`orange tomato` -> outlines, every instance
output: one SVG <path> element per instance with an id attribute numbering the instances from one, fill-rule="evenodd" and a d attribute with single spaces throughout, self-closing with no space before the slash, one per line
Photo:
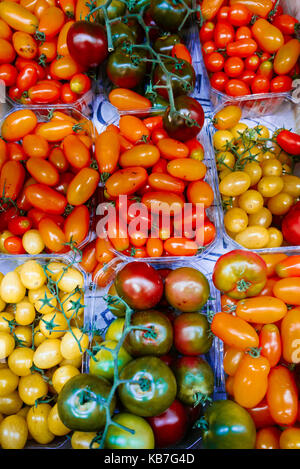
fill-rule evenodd
<path id="1" fill-rule="evenodd" d="M 99 172 L 89 167 L 85 167 L 78 172 L 70 183 L 67 190 L 67 200 L 70 205 L 76 206 L 85 204 L 89 198 L 93 195 L 98 185 L 100 178 Z"/>
<path id="2" fill-rule="evenodd" d="M 0 38 L 5 40 L 10 41 L 12 36 L 12 31 L 11 29 L 6 22 L 1 19 L 0 20 Z"/>
<path id="3" fill-rule="evenodd" d="M 87 236 L 89 231 L 90 215 L 88 207 L 85 205 L 78 205 L 73 210 L 67 217 L 64 224 L 64 231 L 67 242 L 73 242 L 77 245 L 79 245 L 84 241 Z"/>
<path id="4" fill-rule="evenodd" d="M 146 192 L 142 197 L 141 201 L 152 213 L 156 213 L 169 214 L 173 215 L 181 212 L 184 206 L 184 200 L 179 194 L 175 193 L 160 191 L 154 192 Z"/>
<path id="5" fill-rule="evenodd" d="M 175 160 L 170 161 L 167 166 L 167 172 L 171 175 L 180 179 L 191 182 L 192 181 L 197 181 L 204 178 L 207 169 L 204 163 L 200 161 L 194 159 L 188 158 L 180 158 Z"/>
<path id="6" fill-rule="evenodd" d="M 281 330 L 282 346 L 283 358 L 289 363 L 300 363 L 300 307 L 296 307 L 288 311 L 286 315 L 283 319 L 281 323 Z"/>
<path id="7" fill-rule="evenodd" d="M 274 276 L 275 274 L 276 265 L 279 263 L 283 260 L 287 258 L 287 255 L 283 253 L 275 253 L 273 254 L 265 254 L 261 255 L 265 262 L 267 267 L 267 276 L 270 277 Z"/>
<path id="8" fill-rule="evenodd" d="M 185 185 L 183 181 L 170 175 L 159 172 L 152 172 L 148 178 L 148 183 L 152 189 L 159 191 L 163 191 L 179 193 L 184 193 Z"/>
<path id="9" fill-rule="evenodd" d="M 269 279 L 268 277 L 265 285 L 263 289 L 260 293 L 259 296 L 274 296 L 273 293 L 273 289 L 275 284 L 279 279 L 279 277 L 270 277 Z"/>
<path id="10" fill-rule="evenodd" d="M 203 204 L 204 208 L 208 208 L 212 205 L 214 198 L 214 194 L 213 190 L 207 182 L 203 181 L 196 181 L 192 182 L 188 185 L 187 192 L 187 197 L 188 201 L 194 204 Z"/>
<path id="11" fill-rule="evenodd" d="M 142 120 L 134 116 L 127 115 L 125 116 L 121 116 L 119 123 L 120 132 L 126 139 L 133 143 L 142 142 L 148 139 L 150 135 L 150 131 L 144 124 Z"/>
<path id="12" fill-rule="evenodd" d="M 277 275 L 282 278 L 292 277 L 296 277 L 300 276 L 300 255 L 295 255 L 291 256 L 285 256 L 284 258 L 280 259 L 276 265 L 275 270 Z"/>
<path id="13" fill-rule="evenodd" d="M 69 135 L 63 139 L 63 149 L 66 157 L 68 161 L 74 168 L 79 169 L 89 166 L 91 160 L 90 153 L 87 147 L 81 141 L 77 135 Z"/>
<path id="14" fill-rule="evenodd" d="M 69 167 L 69 164 L 62 149 L 58 147 L 54 147 L 51 151 L 48 158 L 48 161 L 52 163 L 59 173 L 63 173 L 66 172 Z"/>
<path id="15" fill-rule="evenodd" d="M 40 158 L 29 158 L 27 162 L 26 161 L 26 166 L 27 170 L 36 181 L 40 183 L 45 184 L 49 186 L 56 186 L 59 180 L 59 174 L 55 167 L 48 161 L 44 159 Z"/>
<path id="16" fill-rule="evenodd" d="M 298 410 L 298 393 L 295 381 L 292 373 L 284 366 L 279 365 L 271 369 L 268 380 L 267 400 L 271 416 L 278 425 L 293 425 L 297 418 Z"/>
<path id="17" fill-rule="evenodd" d="M 268 427 L 260 429 L 257 433 L 255 449 L 265 449 L 269 450 L 274 449 L 279 449 L 279 442 L 281 434 L 280 430 L 278 428 L 274 427 Z"/>
<path id="18" fill-rule="evenodd" d="M 157 146 L 160 152 L 162 157 L 168 160 L 173 160 L 179 158 L 186 158 L 189 154 L 189 148 L 183 143 L 171 138 L 165 138 L 158 141 Z"/>
<path id="19" fill-rule="evenodd" d="M 49 151 L 49 145 L 46 139 L 43 137 L 39 135 L 33 134 L 27 134 L 23 139 L 22 146 L 23 144 L 23 149 L 26 155 L 31 158 L 43 158 L 43 159 L 47 158 Z"/>
<path id="20" fill-rule="evenodd" d="M 132 149 L 126 151 L 121 154 L 119 161 L 120 166 L 124 168 L 128 167 L 137 166 L 143 167 L 145 168 L 149 168 L 155 165 L 158 161 L 160 157 L 159 151 L 155 145 L 147 144 L 142 144 L 134 146 Z"/>
<path id="21" fill-rule="evenodd" d="M 113 247 L 109 239 L 103 238 L 98 237 L 96 241 L 95 248 L 95 257 L 98 263 L 101 263 L 106 264 L 112 260 L 115 256 L 114 252 L 113 251 Z"/>
<path id="22" fill-rule="evenodd" d="M 149 257 L 161 257 L 163 253 L 164 247 L 162 240 L 161 240 L 158 238 L 150 238 L 147 240 L 146 247 L 147 253 Z"/>
<path id="23" fill-rule="evenodd" d="M 56 36 L 60 31 L 65 22 L 64 14 L 60 8 L 54 6 L 50 6 L 45 12 L 41 14 L 39 22 L 38 31 L 44 35 L 47 40 Z"/>
<path id="24" fill-rule="evenodd" d="M 47 0 L 37 0 L 36 4 L 35 5 L 33 13 L 39 20 L 41 17 L 44 13 L 49 7 L 49 2 L 48 4 Z"/>
<path id="25" fill-rule="evenodd" d="M 69 54 L 51 62 L 50 69 L 50 73 L 53 78 L 59 80 L 69 80 L 76 74 L 82 71 L 82 69 Z"/>
<path id="26" fill-rule="evenodd" d="M 53 61 L 57 56 L 57 42 L 56 38 L 53 38 L 40 44 L 38 48 L 39 58 L 39 62 L 44 64 Z"/>
<path id="27" fill-rule="evenodd" d="M 58 35 L 57 42 L 57 54 L 61 56 L 68 56 L 69 52 L 67 44 L 67 38 L 68 32 L 70 28 L 75 22 L 74 20 L 69 20 L 71 21 L 66 22 L 61 29 Z"/>
<path id="28" fill-rule="evenodd" d="M 58 142 L 62 140 L 69 135 L 74 133 L 73 129 L 74 125 L 70 120 L 55 120 L 44 123 L 41 123 L 37 129 L 36 134 L 41 136 L 45 138 L 49 142 Z"/>
<path id="29" fill-rule="evenodd" d="M 12 46 L 8 41 L 4 39 L 0 39 L 0 64 L 4 64 L 13 62 L 16 56 L 15 50 L 14 49 Z"/>
<path id="30" fill-rule="evenodd" d="M 252 326 L 242 319 L 238 317 L 231 315 L 227 313 L 220 312 L 220 313 L 215 314 L 213 320 L 211 324 L 211 329 L 213 333 L 223 341 L 227 345 L 244 351 L 250 348 L 254 347 L 258 347 L 259 343 L 259 338 L 255 330 Z"/>
<path id="31" fill-rule="evenodd" d="M 267 358 L 272 368 L 277 365 L 281 357 L 282 347 L 280 333 L 278 327 L 274 324 L 268 324 L 263 326 L 260 332 L 259 337 L 259 345 L 261 349 L 261 355 Z"/>
<path id="32" fill-rule="evenodd" d="M 258 297 L 252 298 L 247 298 L 242 300 L 238 302 L 236 310 L 236 315 L 241 318 L 249 322 L 255 323 L 266 324 L 276 322 L 283 318 L 287 313 L 287 307 L 285 303 L 280 299 L 269 296 L 262 296 Z"/>
<path id="33" fill-rule="evenodd" d="M 7 161 L 8 157 L 8 152 L 7 145 L 4 140 L 0 138 L 0 172 L 4 164 Z"/>
<path id="34" fill-rule="evenodd" d="M 37 43 L 33 37 L 29 34 L 24 32 L 18 31 L 17 31 L 12 35 L 12 40 L 14 48 L 18 55 L 24 58 L 28 59 L 32 59 L 36 57 L 38 51 L 38 47 Z"/>
<path id="35" fill-rule="evenodd" d="M 96 254 L 96 250 L 95 246 L 96 244 L 96 240 L 94 240 L 82 249 L 82 258 L 80 264 L 85 271 L 89 273 L 92 273 L 95 269 L 96 268 L 98 263 L 97 262 L 95 254 Z"/>
<path id="36" fill-rule="evenodd" d="M 233 397 L 233 384 L 234 380 L 233 376 L 228 376 L 226 379 L 225 386 L 226 392 L 229 396 Z"/>
<path id="37" fill-rule="evenodd" d="M 300 449 L 300 429 L 296 427 L 292 427 L 286 429 L 282 432 L 280 437 L 279 444 L 280 449 Z"/>
<path id="38" fill-rule="evenodd" d="M 99 263 L 93 272 L 92 277 L 93 282 L 99 287 L 102 288 L 106 287 L 106 286 L 114 280 L 116 274 L 116 270 L 119 263 L 120 263 L 120 259 L 119 259 L 114 262 L 115 263 L 105 264 Z"/>
<path id="39" fill-rule="evenodd" d="M 51 251 L 56 252 L 60 252 L 66 249 L 65 242 L 66 244 L 66 237 L 63 231 L 52 219 L 45 217 L 40 222 L 38 226 L 39 232 L 41 236 L 46 247 Z"/>
<path id="40" fill-rule="evenodd" d="M 17 141 L 22 139 L 26 135 L 32 132 L 35 128 L 37 124 L 37 118 L 33 111 L 24 109 L 13 112 L 6 118 L 2 125 L 1 131 L 2 137 L 7 141 Z"/>
<path id="41" fill-rule="evenodd" d="M 296 305 L 300 305 L 300 277 L 291 277 L 285 278 L 280 280 L 275 283 L 273 290 L 274 295 L 279 298 L 287 304 Z"/>
<path id="42" fill-rule="evenodd" d="M 243 407 L 248 408 L 254 407 L 265 397 L 268 386 L 268 375 L 270 371 L 270 364 L 266 358 L 261 356 L 257 357 L 250 356 L 249 354 L 245 354 L 240 363 L 234 376 L 233 386 L 234 398 L 237 403 Z"/>
<path id="43" fill-rule="evenodd" d="M 165 241 L 164 244 L 164 249 L 169 255 L 178 256 L 192 256 L 196 255 L 198 251 L 198 247 L 196 242 L 192 240 L 185 238 L 179 238 L 171 237 Z"/>
<path id="44" fill-rule="evenodd" d="M 148 174 L 145 168 L 139 167 L 131 167 L 116 171 L 113 175 L 108 178 L 106 182 L 106 189 L 109 195 L 113 197 L 117 197 L 120 195 L 129 195 L 134 193 L 138 190 L 144 186 L 147 181 Z"/>
<path id="45" fill-rule="evenodd" d="M 234 376 L 242 359 L 244 355 L 242 351 L 237 349 L 233 347 L 229 347 L 225 352 L 223 360 L 223 363 L 224 371 L 227 375 Z"/>
<path id="46" fill-rule="evenodd" d="M 4 163 L 4 164 L 1 170 L 0 181 L 0 190 L 1 196 L 7 197 L 13 200 L 16 200 L 23 186 L 25 178 L 25 171 L 21 163 L 17 161 L 8 161 Z"/>
<path id="47" fill-rule="evenodd" d="M 10 1 L 2 1 L 0 4 L 0 18 L 4 21 L 13 29 L 17 31 L 27 32 L 25 33 L 33 34 L 36 32 L 38 25 L 38 18 L 23 6 L 17 3 Z"/>
<path id="48" fill-rule="evenodd" d="M 90 12 L 90 8 L 87 5 L 87 4 L 86 0 L 77 0 L 76 6 L 75 9 L 75 20 L 78 21 L 84 21 L 86 17 Z M 97 12 L 96 12 L 89 16 L 89 20 L 90 22 L 94 22 L 96 18 L 97 14 Z"/>
<path id="49" fill-rule="evenodd" d="M 97 136 L 95 144 L 95 156 L 98 164 L 98 168 L 101 174 L 106 173 L 110 174 L 114 172 L 117 166 L 119 158 L 120 152 L 120 139 L 116 134 L 114 130 L 110 129 L 111 130 L 106 129 L 106 130 Z"/>
<path id="50" fill-rule="evenodd" d="M 185 45 L 181 43 L 180 43 L 173 45 L 172 51 L 171 53 L 172 57 L 176 57 L 179 59 L 184 60 L 189 63 L 192 64 L 192 58 L 189 52 L 189 51 Z"/>
<path id="51" fill-rule="evenodd" d="M 150 100 L 139 94 L 131 90 L 124 88 L 116 88 L 110 92 L 108 97 L 111 104 L 121 111 L 141 110 L 145 110 L 150 109 L 152 105 Z"/>
<path id="52" fill-rule="evenodd" d="M 130 243 L 129 240 L 127 229 L 127 227 L 124 227 L 118 223 L 118 221 L 114 222 L 108 223 L 108 227 L 107 231 L 109 239 L 114 249 L 118 251 L 123 251 L 129 248 Z"/>

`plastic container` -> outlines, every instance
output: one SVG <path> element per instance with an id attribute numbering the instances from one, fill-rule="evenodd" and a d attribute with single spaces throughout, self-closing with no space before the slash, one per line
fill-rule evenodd
<path id="1" fill-rule="evenodd" d="M 205 163 L 207 170 L 204 180 L 210 185 L 214 192 L 215 196 L 212 206 L 207 209 L 206 210 L 208 217 L 214 224 L 216 228 L 216 236 L 213 242 L 203 248 L 196 256 L 192 256 L 192 258 L 201 258 L 207 253 L 212 251 L 215 245 L 217 244 L 220 230 L 219 212 L 217 206 L 216 190 L 215 183 L 214 166 L 208 151 L 210 144 L 209 140 L 210 136 L 209 119 L 205 119 L 204 125 L 198 136 L 199 142 L 203 145 L 204 151 L 204 158 L 203 163 Z M 104 131 L 108 125 L 113 124 L 118 126 L 119 120 L 121 116 L 114 110 L 110 116 L 110 120 L 104 124 L 98 120 L 95 124 L 99 133 Z M 101 183 L 98 188 L 97 207 L 102 203 L 108 201 L 104 198 L 103 189 L 105 184 Z M 168 258 L 175 260 L 186 259 L 186 256 L 168 256 Z M 125 260 L 129 258 L 121 252 L 115 251 L 116 255 Z M 152 258 L 146 257 L 139 260 L 146 261 Z M 140 117 L 139 113 L 130 113 L 130 115 L 136 115 Z M 110 111 L 112 110 L 112 106 L 108 106 Z M 164 260 L 166 258 L 160 258 Z M 94 121 L 96 120 L 94 116 Z"/>
<path id="2" fill-rule="evenodd" d="M 31 110 L 35 113 L 39 122 L 47 122 L 53 111 L 60 111 L 65 113 L 78 121 L 91 122 L 89 118 L 80 112 L 76 109 L 69 106 L 64 107 L 58 106 L 27 106 L 26 109 Z M 89 242 L 93 240 L 95 235 L 95 226 L 96 220 L 95 216 L 96 210 L 96 193 L 90 198 L 90 220 L 89 231 L 87 236 L 84 241 L 75 247 L 81 249 L 86 246 Z M 14 107 L 9 110 L 0 120 L 0 129 L 1 129 L 4 121 L 8 116 L 14 112 L 24 109 L 23 107 Z M 88 127 L 90 137 L 94 138 L 96 133 L 95 125 L 92 122 L 92 125 Z M 46 255 L 43 253 L 38 255 L 42 258 Z M 1 259 L 2 254 L 1 252 L 0 257 Z M 15 257 L 13 254 L 10 256 Z M 59 256 L 61 254 L 55 254 Z"/>
<path id="3" fill-rule="evenodd" d="M 184 259 L 175 261 L 170 258 L 163 259 L 148 260 L 147 263 L 156 269 L 168 268 L 175 269 L 181 267 L 192 267 L 202 272 L 209 281 L 210 289 L 210 297 L 207 303 L 202 310 L 204 314 L 220 312 L 220 294 L 216 289 L 212 281 L 212 264 L 208 261 L 198 262 L 198 260 Z M 113 321 L 115 317 L 107 307 L 107 303 L 104 299 L 112 282 L 108 286 L 102 289 L 93 284 L 91 303 L 92 317 L 92 329 L 102 330 L 104 335 L 108 327 Z M 212 396 L 214 400 L 226 398 L 225 387 L 225 377 L 223 367 L 223 344 L 218 338 L 214 338 L 213 344 L 211 350 L 204 358 L 208 361 L 212 368 L 215 376 L 215 388 Z M 190 449 L 201 444 L 201 430 L 192 430 L 180 444 L 176 445 L 176 448 L 181 448 Z M 122 269 L 127 264 L 131 262 L 140 262 L 140 259 L 136 260 L 131 259 L 126 262 L 125 260 L 117 266 L 116 273 Z"/>
<path id="4" fill-rule="evenodd" d="M 242 116 L 241 121 L 246 123 L 249 127 L 253 127 L 259 124 L 267 127 L 272 132 L 279 128 L 283 127 L 299 133 L 300 125 L 300 109 L 289 96 L 282 97 L 282 102 L 277 106 L 276 102 L 276 110 L 272 109 L 274 98 L 263 98 L 257 99 L 255 95 L 251 98 L 236 100 L 235 104 L 242 108 Z M 220 227 L 220 237 L 223 241 L 223 244 L 227 250 L 238 249 L 246 249 L 231 238 L 226 232 L 224 224 L 224 213 L 222 207 L 222 199 L 219 190 L 219 182 L 218 173 L 215 160 L 215 154 L 212 137 L 216 130 L 210 120 L 208 135 L 210 140 L 210 147 L 209 151 L 211 159 L 211 163 L 216 180 L 215 184 L 217 188 L 216 197 L 216 202 L 219 213 Z M 270 248 L 269 252 L 280 252 L 284 250 L 287 252 L 292 252 L 296 246 L 282 246 L 277 248 Z M 259 106 L 266 106 L 270 108 L 270 113 L 266 114 L 255 112 L 254 109 L 258 112 Z M 294 174 L 300 175 L 300 166 L 298 162 L 295 167 Z M 265 248 L 252 250 L 256 252 L 263 252 Z M 214 112 L 218 112 L 224 106 L 219 106 Z"/>
<path id="5" fill-rule="evenodd" d="M 68 265 L 74 262 L 73 256 L 68 254 L 60 255 L 53 254 L 48 255 L 47 254 L 34 256 L 20 255 L 10 256 L 4 255 L 0 256 L 0 272 L 5 274 L 13 270 L 28 260 L 36 260 L 43 265 L 50 261 L 55 261 L 64 263 Z M 90 288 L 90 280 L 89 275 L 76 263 L 72 266 L 80 271 L 84 278 L 84 302 L 85 306 L 84 311 L 84 329 L 89 331 L 90 329 L 92 314 Z M 49 444 L 41 445 L 33 440 L 28 440 L 25 449 L 65 449 L 70 447 L 70 439 L 65 435 L 64 437 L 57 437 Z M 82 373 L 87 372 L 88 361 L 85 354 L 82 361 Z M 92 340 L 91 334 L 89 339 Z"/>

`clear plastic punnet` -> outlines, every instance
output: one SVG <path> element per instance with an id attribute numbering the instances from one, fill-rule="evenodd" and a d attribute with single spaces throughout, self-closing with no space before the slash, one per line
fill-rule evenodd
<path id="1" fill-rule="evenodd" d="M 281 103 L 275 105 L 276 109 L 272 108 L 274 98 L 263 98 L 257 99 L 255 95 L 251 98 L 236 100 L 234 104 L 240 106 L 242 110 L 242 115 L 241 122 L 245 123 L 251 128 L 260 125 L 266 126 L 271 132 L 281 128 L 285 128 L 297 133 L 299 133 L 300 127 L 300 107 L 288 96 L 282 97 Z M 211 166 L 214 172 L 215 182 L 217 190 L 216 201 L 217 209 L 219 213 L 220 227 L 220 237 L 223 241 L 223 245 L 227 247 L 227 250 L 236 249 L 246 249 L 231 238 L 226 231 L 224 224 L 224 212 L 222 206 L 222 199 L 219 190 L 219 180 L 215 157 L 215 153 L 213 143 L 213 135 L 216 130 L 210 118 L 209 129 L 208 133 L 210 141 L 210 146 L 209 151 L 211 159 Z M 287 252 L 291 252 L 299 247 L 284 245 L 279 247 L 269 249 L 269 252 L 280 252 L 284 249 Z M 259 107 L 265 105 L 269 107 L 270 112 L 266 114 L 259 112 Z M 300 176 L 300 165 L 296 162 L 293 174 Z M 213 112 L 212 116 L 225 106 L 221 105 Z M 253 249 L 253 251 L 259 252 L 263 252 L 265 248 L 260 249 Z"/>

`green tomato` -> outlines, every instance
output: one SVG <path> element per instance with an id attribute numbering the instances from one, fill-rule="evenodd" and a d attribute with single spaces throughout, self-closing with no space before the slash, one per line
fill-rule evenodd
<path id="1" fill-rule="evenodd" d="M 109 56 L 107 64 L 107 74 L 112 83 L 119 87 L 131 89 L 137 87 L 143 80 L 147 71 L 146 63 L 143 59 L 145 54 L 141 51 L 133 50 L 132 52 L 126 51 L 122 45 L 114 50 Z"/>
<path id="2" fill-rule="evenodd" d="M 90 373 L 95 376 L 102 377 L 112 381 L 114 377 L 114 359 L 113 355 L 110 351 L 101 347 L 106 347 L 111 350 L 113 350 L 117 347 L 118 343 L 115 341 L 109 340 L 111 341 L 106 341 L 100 344 L 101 349 L 97 352 L 95 356 L 91 357 L 90 362 Z M 119 373 L 124 367 L 124 366 L 132 360 L 132 358 L 123 347 L 121 347 L 118 354 L 118 367 Z"/>
<path id="3" fill-rule="evenodd" d="M 191 6 L 191 0 L 185 0 L 185 2 L 175 2 L 172 0 L 151 0 L 150 9 L 150 13 L 155 22 L 159 26 L 165 31 L 177 32 L 179 27 L 183 24 L 187 11 L 186 5 Z"/>
<path id="4" fill-rule="evenodd" d="M 105 441 L 105 448 L 110 449 L 154 449 L 155 444 L 153 430 L 146 420 L 139 416 L 128 413 L 120 413 L 113 417 L 113 421 L 133 431 L 133 433 L 119 427 L 112 425 L 109 427 Z"/>
<path id="5" fill-rule="evenodd" d="M 125 322 L 125 318 L 117 318 L 110 324 L 107 330 L 105 336 L 105 341 L 112 340 L 117 342 L 121 339 L 123 332 Z"/>

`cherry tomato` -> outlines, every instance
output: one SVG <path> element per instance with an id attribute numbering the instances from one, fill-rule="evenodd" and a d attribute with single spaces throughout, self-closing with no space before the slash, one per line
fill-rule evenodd
<path id="1" fill-rule="evenodd" d="M 300 363 L 300 354 L 299 347 L 300 343 L 299 336 L 299 322 L 300 308 L 298 307 L 288 310 L 286 315 L 283 319 L 281 323 L 281 333 L 283 354 L 283 358 L 289 363 Z"/>
<path id="2" fill-rule="evenodd" d="M 205 21 L 200 29 L 199 35 L 201 43 L 204 43 L 213 39 L 214 35 L 215 24 L 211 21 Z"/>
<path id="3" fill-rule="evenodd" d="M 50 214 L 59 215 L 63 214 L 67 204 L 67 201 L 65 197 L 50 187 L 46 185 L 42 184 L 33 184 L 26 188 L 25 193 L 26 197 L 32 206 L 42 210 Z"/>
<path id="4" fill-rule="evenodd" d="M 252 27 L 252 32 L 253 36 L 262 50 L 272 54 L 278 50 L 282 46 L 284 42 L 283 34 L 277 27 L 273 25 L 263 18 L 258 18 Z"/>
<path id="5" fill-rule="evenodd" d="M 32 223 L 30 219 L 28 217 L 22 216 L 18 216 L 10 220 L 8 224 L 8 228 L 10 232 L 17 236 L 21 236 L 22 235 L 32 227 Z"/>
<path id="6" fill-rule="evenodd" d="M 83 248 L 82 253 L 82 257 L 81 262 L 80 264 L 85 271 L 89 273 L 92 273 L 96 268 L 98 263 L 96 257 L 96 240 L 93 241 Z"/>
<path id="7" fill-rule="evenodd" d="M 40 222 L 38 228 L 43 241 L 46 247 L 51 251 L 56 252 L 60 252 L 66 249 L 65 242 L 66 244 L 66 237 L 63 231 L 54 221 L 49 218 L 45 217 Z"/>
<path id="8" fill-rule="evenodd" d="M 118 110 L 123 111 L 127 111 L 139 109 L 144 110 L 151 108 L 151 101 L 139 94 L 132 90 L 124 88 L 117 88 L 112 90 L 109 94 L 109 100 L 113 106 L 115 106 Z"/>
<path id="9" fill-rule="evenodd" d="M 244 69 L 244 63 L 242 59 L 238 57 L 230 57 L 225 61 L 224 66 L 224 70 L 226 74 L 230 77 L 235 78 L 240 76 Z"/>
<path id="10" fill-rule="evenodd" d="M 88 208 L 84 205 L 80 205 L 75 207 L 73 211 L 69 214 L 65 221 L 64 227 L 64 231 L 67 241 L 76 243 L 77 246 L 84 241 L 87 236 L 89 229 L 90 216 Z"/>
<path id="11" fill-rule="evenodd" d="M 214 334 L 222 340 L 228 345 L 236 348 L 240 350 L 245 350 L 253 347 L 257 347 L 259 343 L 259 338 L 255 330 L 252 326 L 242 319 L 231 315 L 226 313 L 216 313 L 211 324 L 211 329 Z"/>
<path id="12" fill-rule="evenodd" d="M 17 161 L 7 161 L 3 166 L 1 171 L 0 178 L 0 193 L 5 197 L 11 198 L 12 200 L 16 200 L 22 188 L 25 178 L 25 171 L 21 163 Z"/>
<path id="13" fill-rule="evenodd" d="M 224 66 L 225 60 L 221 53 L 217 52 L 211 52 L 204 57 L 205 64 L 208 71 L 211 72 L 218 72 L 222 71 Z"/>
<path id="14" fill-rule="evenodd" d="M 249 94 L 250 94 L 250 89 L 246 83 L 241 80 L 237 79 L 232 79 L 230 80 L 229 80 L 225 87 L 225 91 L 227 95 L 234 96 L 243 96 Z"/>
<path id="15" fill-rule="evenodd" d="M 223 21 L 221 22 L 216 24 L 214 31 L 214 40 L 217 48 L 220 49 L 226 48 L 227 44 L 231 43 L 234 39 L 235 32 L 233 27 L 230 23 L 230 22 Z"/>
<path id="16" fill-rule="evenodd" d="M 148 176 L 145 168 L 137 167 L 131 167 L 116 171 L 106 182 L 106 188 L 108 192 L 111 196 L 116 197 L 120 195 L 129 195 L 134 193 L 145 185 Z"/>
<path id="17" fill-rule="evenodd" d="M 300 299 L 299 295 L 300 291 L 300 277 L 288 277 L 290 278 L 285 278 L 278 281 L 275 283 L 273 290 L 274 295 L 282 300 L 287 304 L 300 305 Z"/>
<path id="18" fill-rule="evenodd" d="M 70 205 L 74 205 L 76 206 L 85 204 L 90 198 L 94 194 L 100 179 L 99 172 L 89 167 L 85 167 L 80 170 L 73 179 L 68 186 L 67 191 L 67 200 Z"/>
<path id="19" fill-rule="evenodd" d="M 229 80 L 225 72 L 220 71 L 218 72 L 213 73 L 210 79 L 211 86 L 221 92 L 225 90 L 226 84 L 227 84 Z"/>
<path id="20" fill-rule="evenodd" d="M 268 427 L 260 429 L 257 433 L 255 449 L 279 449 L 279 441 L 281 434 L 280 430 L 278 428 L 274 427 Z"/>
<path id="21" fill-rule="evenodd" d="M 15 85 L 17 76 L 17 71 L 15 67 L 13 65 L 9 64 L 1 64 L 0 67 L 0 80 L 2 80 L 8 88 L 14 85 Z"/>
<path id="22" fill-rule="evenodd" d="M 292 88 L 292 79 L 290 76 L 286 75 L 280 75 L 282 76 L 277 76 L 272 79 L 270 85 L 270 91 L 273 92 L 287 92 L 291 90 Z"/>
<path id="23" fill-rule="evenodd" d="M 262 75 L 258 75 L 252 80 L 251 85 L 251 89 L 254 94 L 261 93 L 268 93 L 270 89 L 270 81 L 268 77 Z"/>
<path id="24" fill-rule="evenodd" d="M 269 409 L 268 404 L 265 398 L 258 404 L 258 405 L 250 409 L 247 409 L 251 416 L 254 422 L 257 429 L 262 428 L 269 426 L 275 425 L 275 423 L 270 413 Z"/>
<path id="25" fill-rule="evenodd" d="M 299 428 L 295 427 L 291 427 L 284 430 L 281 434 L 279 443 L 280 449 L 299 449 L 300 447 L 300 432 Z"/>
<path id="26" fill-rule="evenodd" d="M 254 71 L 255 72 L 258 68 L 259 65 L 261 61 L 258 55 L 254 54 L 247 57 L 246 57 L 244 62 L 245 64 L 245 68 L 248 70 Z"/>
<path id="27" fill-rule="evenodd" d="M 259 345 L 261 349 L 261 355 L 267 358 L 270 364 L 271 368 L 275 367 L 279 361 L 281 357 L 282 348 L 281 341 L 280 333 L 278 327 L 274 324 L 268 324 L 263 326 L 260 332 L 259 337 Z"/>
<path id="28" fill-rule="evenodd" d="M 4 242 L 4 247 L 9 254 L 23 254 L 26 252 L 25 251 L 23 247 L 21 238 L 17 236 L 12 236 L 7 238 L 6 238 Z"/>
<path id="29" fill-rule="evenodd" d="M 41 158 L 34 158 L 36 157 L 27 159 L 26 166 L 27 170 L 36 181 L 36 182 L 50 186 L 56 186 L 59 180 L 59 174 L 55 167 L 48 161 Z"/>
<path id="30" fill-rule="evenodd" d="M 276 322 L 283 318 L 287 312 L 287 307 L 285 303 L 278 298 L 271 297 L 265 296 L 261 296 L 254 298 L 247 298 L 240 301 L 237 305 L 236 312 L 237 316 L 249 322 L 263 324 L 268 324 Z"/>
<path id="31" fill-rule="evenodd" d="M 176 444 L 182 440 L 187 430 L 188 426 L 188 420 L 185 408 L 178 400 L 174 400 L 170 407 L 164 412 L 157 416 L 148 418 L 147 421 L 149 422 L 154 433 L 155 441 L 157 447 L 165 447 Z"/>
<path id="32" fill-rule="evenodd" d="M 249 27 L 245 26 L 240 26 L 236 31 L 235 37 L 236 41 L 242 40 L 245 39 L 250 39 L 252 36 L 251 30 Z"/>
<path id="33" fill-rule="evenodd" d="M 278 425 L 293 425 L 297 418 L 298 408 L 298 392 L 294 378 L 291 372 L 286 367 L 279 365 L 271 369 L 268 380 L 267 400 L 271 416 Z"/>
<path id="34" fill-rule="evenodd" d="M 60 8 L 54 6 L 50 6 L 45 12 L 41 14 L 39 24 L 38 30 L 47 40 L 57 35 L 60 31 L 65 22 L 64 14 Z"/>
<path id="35" fill-rule="evenodd" d="M 248 39 L 241 39 L 237 41 L 229 43 L 226 48 L 226 53 L 227 51 L 228 56 L 235 56 L 241 58 L 246 58 L 253 55 L 256 51 L 258 46 L 254 39 L 250 38 Z"/>

